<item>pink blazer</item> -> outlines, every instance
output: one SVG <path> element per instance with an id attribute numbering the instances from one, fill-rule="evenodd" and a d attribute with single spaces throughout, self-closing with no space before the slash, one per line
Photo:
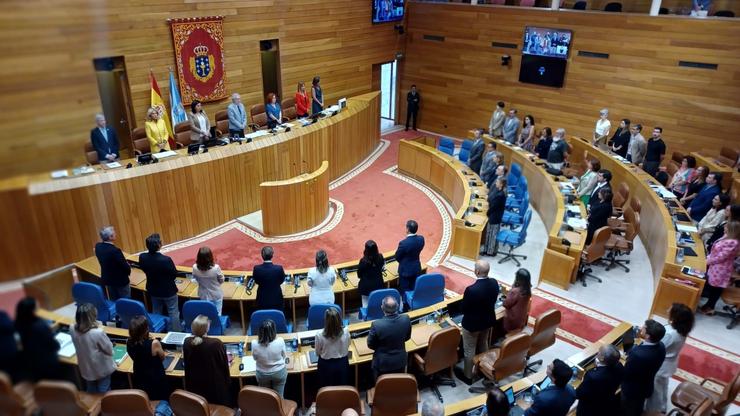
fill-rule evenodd
<path id="1" fill-rule="evenodd" d="M 726 288 L 729 284 L 731 276 L 733 272 L 733 263 L 738 253 L 738 248 L 740 244 L 737 240 L 723 237 L 715 242 L 713 246 L 710 254 L 707 258 L 706 263 L 708 267 L 708 281 L 712 286 L 717 287 Z"/>

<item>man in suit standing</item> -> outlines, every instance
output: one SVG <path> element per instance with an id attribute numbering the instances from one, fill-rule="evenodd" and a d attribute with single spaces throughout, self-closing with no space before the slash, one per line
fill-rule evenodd
<path id="1" fill-rule="evenodd" d="M 254 266 L 252 277 L 258 286 L 256 300 L 259 309 L 272 309 L 283 310 L 284 303 L 283 300 L 283 294 L 281 286 L 285 278 L 284 268 L 280 265 L 273 264 L 272 260 L 274 253 L 272 246 L 264 246 L 261 251 L 261 256 L 263 260 L 263 264 Z"/>
<path id="2" fill-rule="evenodd" d="M 130 298 L 130 284 L 129 277 L 131 269 L 122 252 L 114 243 L 116 236 L 114 227 L 110 226 L 106 226 L 99 231 L 101 242 L 96 243 L 94 251 L 101 268 L 101 278 L 107 289 L 110 300 L 114 301 L 120 298 Z"/>
<path id="3" fill-rule="evenodd" d="M 582 382 L 576 390 L 576 396 L 579 401 L 577 409 L 576 416 L 611 416 L 616 414 L 619 407 L 616 392 L 622 381 L 624 368 L 620 361 L 620 353 L 611 343 L 601 346 L 596 357 L 596 366 L 585 374 Z"/>
<path id="4" fill-rule="evenodd" d="M 406 290 L 413 290 L 416 279 L 421 273 L 421 269 L 420 254 L 423 249 L 425 244 L 424 237 L 416 234 L 418 230 L 418 225 L 416 221 L 412 220 L 407 220 L 406 227 L 407 234 L 406 238 L 400 241 L 395 256 L 399 264 L 398 268 L 399 280 L 399 291 L 401 292 L 402 300 Z"/>
<path id="5" fill-rule="evenodd" d="M 705 185 L 691 202 L 687 210 L 692 219 L 697 222 L 702 220 L 703 218 L 712 207 L 712 201 L 721 191 L 719 184 L 722 182 L 722 174 L 717 172 L 713 172 L 708 174 Z"/>
<path id="6" fill-rule="evenodd" d="M 495 278 L 489 278 L 490 264 L 483 260 L 478 260 L 475 264 L 475 271 L 476 281 L 465 289 L 462 304 L 463 317 L 462 322 L 462 334 L 464 357 L 464 377 L 457 376 L 464 382 L 471 384 L 473 375 L 473 357 L 477 354 L 488 351 L 491 330 L 496 320 L 496 303 L 499 293 L 499 285 Z"/>
<path id="7" fill-rule="evenodd" d="M 482 129 L 475 129 L 475 139 L 470 150 L 470 153 L 468 161 L 468 165 L 475 173 L 480 175 L 484 150 L 485 150 L 485 144 L 483 140 L 482 133 Z"/>
<path id="8" fill-rule="evenodd" d="M 643 161 L 647 150 L 647 142 L 641 134 L 642 126 L 641 124 L 635 124 L 630 127 L 631 136 L 628 148 L 627 159 L 636 165 L 640 165 Z"/>
<path id="9" fill-rule="evenodd" d="M 576 394 L 574 390 L 568 383 L 573 375 L 573 371 L 566 363 L 556 358 L 547 368 L 547 374 L 553 383 L 536 395 L 531 407 L 526 410 L 525 416 L 566 416 L 571 406 L 576 401 Z"/>
<path id="10" fill-rule="evenodd" d="M 178 300 L 178 289 L 176 285 L 177 270 L 173 261 L 170 257 L 164 255 L 159 252 L 162 245 L 160 234 L 155 233 L 146 238 L 147 253 L 143 253 L 139 255 L 139 265 L 146 275 L 146 289 L 152 300 L 152 312 L 161 314 L 164 309 L 170 320 L 170 331 L 180 331 L 181 327 Z"/>
<path id="11" fill-rule="evenodd" d="M 93 146 L 98 155 L 99 162 L 110 162 L 114 161 L 120 157 L 119 148 L 119 144 L 115 130 L 107 127 L 105 116 L 99 112 L 95 117 L 96 127 L 91 130 L 90 135 L 90 139 Z"/>
<path id="12" fill-rule="evenodd" d="M 640 416 L 643 412 L 645 401 L 653 392 L 655 376 L 663 363 L 666 354 L 664 345 L 660 342 L 665 334 L 664 326 L 649 318 L 640 329 L 639 335 L 643 340 L 642 344 L 634 348 L 629 352 L 624 369 L 624 376 L 621 386 L 621 400 L 622 416 Z"/>
<path id="13" fill-rule="evenodd" d="M 597 174 L 597 183 L 594 189 L 590 195 L 589 204 L 589 210 L 592 205 L 599 203 L 598 192 L 603 188 L 608 188 L 611 190 L 610 182 L 612 178 L 612 175 L 610 171 L 606 169 L 601 169 Z"/>
<path id="14" fill-rule="evenodd" d="M 409 129 L 409 121 L 413 116 L 413 130 L 417 130 L 416 125 L 419 107 L 420 99 L 420 94 L 417 92 L 416 85 L 412 85 L 410 90 L 407 94 L 407 118 L 405 126 L 405 130 L 408 131 Z"/>
<path id="15" fill-rule="evenodd" d="M 232 103 L 228 105 L 227 110 L 229 125 L 229 136 L 233 138 L 243 138 L 245 135 L 245 129 L 247 125 L 247 117 L 245 109 L 239 93 L 233 93 L 231 99 L 232 99 Z"/>
<path id="16" fill-rule="evenodd" d="M 503 136 L 504 140 L 512 145 L 516 143 L 517 139 L 517 135 L 520 125 L 520 121 L 517 116 L 517 109 L 510 109 L 508 115 L 503 126 Z"/>
<path id="17" fill-rule="evenodd" d="M 506 118 L 506 114 L 504 111 L 505 103 L 502 101 L 498 101 L 496 109 L 493 113 L 489 123 L 489 135 L 498 138 L 502 137 L 503 133 L 503 128 L 504 122 Z"/>
<path id="18" fill-rule="evenodd" d="M 398 313 L 399 305 L 394 297 L 388 296 L 383 299 L 382 306 L 384 317 L 373 321 L 368 335 L 367 342 L 368 347 L 374 351 L 372 363 L 372 367 L 375 379 L 384 374 L 397 373 L 404 373 L 407 362 L 407 354 L 404 343 L 411 338 L 411 325 L 409 317 Z"/>

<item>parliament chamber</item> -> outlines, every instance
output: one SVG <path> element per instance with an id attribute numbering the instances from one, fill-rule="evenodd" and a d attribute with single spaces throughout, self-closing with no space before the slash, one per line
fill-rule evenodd
<path id="1" fill-rule="evenodd" d="M 6 260 L 0 283 L 0 415 L 528 415 L 740 415 L 740 157 L 740 100 L 740 53 L 732 41 L 740 35 L 739 6 L 728 0 L 512 0 L 182 1 L 95 3 L 67 0 L 52 4 L 11 0 L 3 14 L 7 51 L 0 85 L 6 99 L 5 146 L 0 152 L 0 246 Z"/>

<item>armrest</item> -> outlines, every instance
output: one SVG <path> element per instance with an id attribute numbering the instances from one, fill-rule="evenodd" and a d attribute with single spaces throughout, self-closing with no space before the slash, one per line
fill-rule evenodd
<path id="1" fill-rule="evenodd" d="M 255 132 L 259 130 L 259 125 L 252 123 L 251 123 L 247 125 Z"/>
<path id="2" fill-rule="evenodd" d="M 373 405 L 374 393 L 374 388 L 372 388 L 367 391 L 367 402 L 369 406 L 371 406 Z"/>
<path id="3" fill-rule="evenodd" d="M 179 149 L 184 147 L 184 145 L 182 143 L 178 142 L 176 142 L 176 148 Z"/>
<path id="4" fill-rule="evenodd" d="M 136 149 L 134 151 L 135 156 L 139 156 L 143 154 L 140 150 Z"/>
<path id="5" fill-rule="evenodd" d="M 726 387 L 727 383 L 725 382 L 723 382 L 717 379 L 712 377 L 707 377 L 709 378 L 706 378 L 699 384 L 703 387 L 706 382 L 710 381 L 713 383 L 714 383 L 723 387 Z"/>

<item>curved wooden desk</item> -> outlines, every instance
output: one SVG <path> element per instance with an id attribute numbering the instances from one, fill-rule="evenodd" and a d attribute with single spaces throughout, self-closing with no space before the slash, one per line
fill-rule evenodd
<path id="1" fill-rule="evenodd" d="M 313 172 L 300 175 L 286 180 L 265 182 L 260 184 L 260 194 L 263 229 L 264 235 L 275 236 L 292 234 L 310 229 L 318 225 L 325 220 L 329 212 L 329 165 L 328 161 L 323 161 L 319 169 Z"/>
<path id="2" fill-rule="evenodd" d="M 8 262 L 0 280 L 9 280 L 40 273 L 89 256 L 98 237 L 98 230 L 107 224 L 117 228 L 118 243 L 126 252 L 142 251 L 146 236 L 158 231 L 165 241 L 178 241 L 211 229 L 228 221 L 259 209 L 259 184 L 266 181 L 280 180 L 297 176 L 303 168 L 310 171 L 318 169 L 323 160 L 329 161 L 328 180 L 336 179 L 364 160 L 379 143 L 379 92 L 349 98 L 347 107 L 338 114 L 304 127 L 295 126 L 291 131 L 261 137 L 250 143 L 211 148 L 209 152 L 187 157 L 187 149 L 181 149 L 176 156 L 157 163 L 133 168 L 101 171 L 85 176 L 53 180 L 46 174 L 0 180 L 0 217 L 0 249 L 6 253 L 13 253 L 13 261 Z"/>

